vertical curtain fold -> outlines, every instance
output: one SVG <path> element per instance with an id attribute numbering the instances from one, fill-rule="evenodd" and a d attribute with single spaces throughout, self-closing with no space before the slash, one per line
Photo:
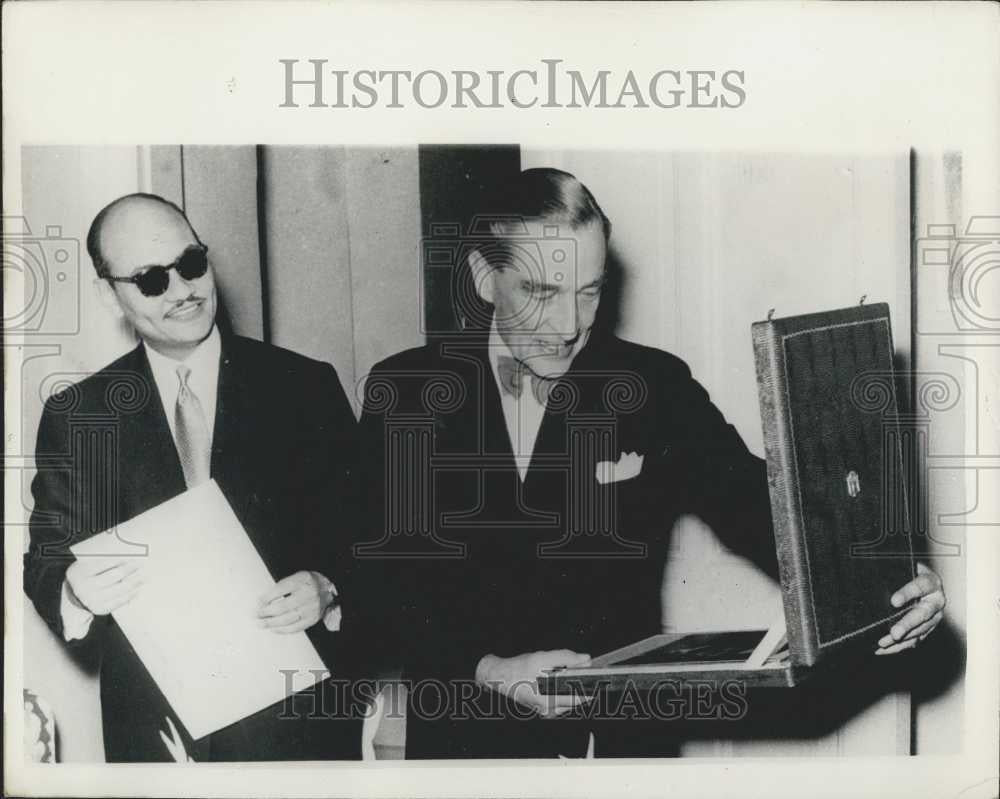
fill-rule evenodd
<path id="1" fill-rule="evenodd" d="M 236 333 L 266 341 L 333 364 L 350 399 L 359 408 L 357 384 L 375 363 L 391 353 L 423 343 L 423 277 L 420 258 L 421 218 L 417 148 L 277 147 L 150 147 L 151 190 L 182 206 L 210 250 L 218 278 L 224 311 Z"/>

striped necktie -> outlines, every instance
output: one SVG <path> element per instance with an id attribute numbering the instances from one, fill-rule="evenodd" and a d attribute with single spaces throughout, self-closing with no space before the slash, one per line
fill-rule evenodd
<path id="1" fill-rule="evenodd" d="M 197 396 L 187 384 L 191 371 L 189 367 L 182 364 L 177 367 L 179 389 L 175 409 L 175 426 L 176 444 L 186 483 L 189 488 L 208 480 L 210 476 L 211 448 L 210 435 L 203 408 Z"/>

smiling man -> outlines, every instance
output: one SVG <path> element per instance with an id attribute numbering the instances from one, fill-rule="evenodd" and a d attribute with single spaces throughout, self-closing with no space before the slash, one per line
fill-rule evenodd
<path id="1" fill-rule="evenodd" d="M 96 646 L 102 651 L 101 698 L 106 759 L 113 762 L 172 760 L 180 753 L 195 760 L 273 760 L 359 757 L 359 722 L 307 718 L 316 701 L 305 693 L 296 695 L 288 709 L 279 704 L 197 741 L 192 740 L 110 614 L 144 590 L 141 557 L 112 564 L 73 559 L 70 545 L 129 519 L 211 478 L 216 480 L 278 584 L 246 610 L 277 635 L 306 631 L 330 667 L 337 623 L 333 582 L 342 562 L 336 548 L 348 533 L 347 481 L 356 447 L 355 420 L 333 367 L 218 329 L 218 292 L 208 251 L 179 208 L 158 196 L 137 194 L 116 199 L 96 216 L 86 240 L 103 302 L 134 329 L 140 341 L 135 349 L 47 402 L 39 428 L 30 549 L 25 558 L 25 589 L 52 630 L 70 646 Z M 181 572 L 175 576 L 177 593 L 190 590 Z"/>
<path id="2" fill-rule="evenodd" d="M 410 758 L 584 756 L 592 733 L 596 756 L 666 755 L 674 745 L 663 728 L 620 716 L 591 717 L 573 698 L 540 696 L 534 680 L 547 668 L 585 664 L 594 656 L 661 632 L 661 587 L 671 528 L 682 514 L 698 514 L 729 547 L 777 575 L 765 463 L 752 455 L 681 360 L 669 353 L 621 340 L 598 324 L 611 225 L 589 190 L 575 176 L 553 169 L 531 169 L 512 178 L 481 211 L 493 222 L 468 258 L 475 289 L 491 310 L 488 328 L 435 339 L 381 362 L 368 377 L 362 428 L 363 480 L 368 502 L 369 539 L 357 549 L 370 591 L 354 619 L 378 611 L 368 623 L 371 652 L 380 642 L 397 642 L 382 657 L 401 661 L 410 684 L 406 748 Z M 937 577 L 923 567 L 921 576 L 898 592 L 898 602 L 922 599 L 879 643 L 883 653 L 910 647 L 940 621 L 944 598 Z"/>

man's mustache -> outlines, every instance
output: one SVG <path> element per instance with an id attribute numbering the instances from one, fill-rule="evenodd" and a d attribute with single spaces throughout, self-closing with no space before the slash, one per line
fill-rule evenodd
<path id="1" fill-rule="evenodd" d="M 172 309 L 177 308 L 189 303 L 194 302 L 204 301 L 205 298 L 199 295 L 193 294 L 183 299 L 177 301 L 173 304 Z"/>
<path id="2" fill-rule="evenodd" d="M 168 317 L 178 310 L 195 303 L 203 303 L 206 298 L 196 294 L 192 294 L 186 298 L 175 302 L 171 306 L 164 314 Z"/>
<path id="3" fill-rule="evenodd" d="M 583 332 L 578 330 L 572 338 L 568 339 L 564 338 L 561 334 L 555 333 L 533 337 L 536 343 L 544 347 L 552 347 L 559 346 L 572 347 L 578 342 Z"/>

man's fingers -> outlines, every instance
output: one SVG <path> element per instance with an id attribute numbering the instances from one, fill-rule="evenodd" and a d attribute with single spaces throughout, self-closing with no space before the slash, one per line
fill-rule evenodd
<path id="1" fill-rule="evenodd" d="M 272 632 L 279 634 L 291 634 L 303 631 L 312 626 L 315 622 L 308 618 L 302 618 L 301 620 L 290 625 L 272 629 Z"/>
<path id="2" fill-rule="evenodd" d="M 574 706 L 558 706 L 548 709 L 543 715 L 544 717 L 551 718 L 558 718 L 572 711 Z"/>
<path id="3" fill-rule="evenodd" d="M 884 655 L 891 655 L 905 650 L 914 648 L 918 641 L 915 637 L 892 645 L 887 647 L 882 647 L 876 650 L 875 654 L 879 656 Z"/>
<path id="4" fill-rule="evenodd" d="M 110 610 L 116 610 L 127 605 L 137 596 L 140 591 L 138 587 L 123 595 L 116 601 L 116 605 Z"/>
<path id="5" fill-rule="evenodd" d="M 313 595 L 302 586 L 289 589 L 280 595 L 261 603 L 259 607 L 261 615 L 275 616 L 294 609 L 307 602 Z"/>
<path id="6" fill-rule="evenodd" d="M 85 590 L 81 591 L 74 590 L 80 603 L 95 615 L 106 615 L 131 600 L 135 594 L 145 582 L 146 576 L 142 571 L 138 571 L 109 586 L 85 586 Z"/>
<path id="7" fill-rule="evenodd" d="M 938 609 L 927 603 L 919 603 L 907 613 L 892 626 L 887 636 L 883 636 L 883 640 L 889 637 L 895 641 L 900 641 L 907 637 L 911 630 L 927 621 L 934 616 Z"/>
<path id="8" fill-rule="evenodd" d="M 547 711 L 557 711 L 562 713 L 589 702 L 593 697 L 585 696 L 578 693 L 562 694 L 541 694 L 537 688 L 537 683 L 531 686 L 534 695 L 538 703 L 544 706 Z"/>
<path id="9" fill-rule="evenodd" d="M 95 602 L 92 611 L 97 615 L 105 615 L 111 613 L 132 601 L 139 592 L 140 588 L 136 586 L 128 590 L 116 592 L 113 596 L 106 596 Z"/>
<path id="10" fill-rule="evenodd" d="M 944 615 L 942 611 L 932 612 L 927 620 L 919 621 L 911 626 L 907 626 L 904 632 L 897 629 L 894 625 L 893 631 L 879 639 L 877 643 L 879 647 L 887 647 L 896 642 L 903 642 L 911 639 L 918 638 L 933 630 L 942 619 Z"/>
<path id="11" fill-rule="evenodd" d="M 261 606 L 267 605 L 273 601 L 294 593 L 298 590 L 308 587 L 312 580 L 311 576 L 306 572 L 299 572 L 280 580 L 270 589 L 260 597 L 259 604 Z"/>
<path id="12" fill-rule="evenodd" d="M 549 655 L 560 660 L 571 661 L 582 659 L 589 660 L 591 655 L 567 649 L 560 649 L 546 653 Z"/>
<path id="13" fill-rule="evenodd" d="M 112 591 L 104 595 L 103 601 L 109 612 L 119 608 L 130 602 L 139 591 L 144 582 L 142 576 L 135 576 L 123 582 Z"/>
<path id="14" fill-rule="evenodd" d="M 135 578 L 142 574 L 141 563 L 124 564 L 124 563 L 95 575 L 86 575 L 82 578 L 72 578 L 68 573 L 67 578 L 72 589 L 77 596 L 84 604 L 88 604 L 87 600 L 96 600 L 107 592 L 115 589 L 127 581 Z"/>
<path id="15" fill-rule="evenodd" d="M 579 653 L 566 649 L 561 649 L 544 653 L 545 655 L 543 668 L 551 668 L 556 666 L 575 667 L 579 667 L 587 665 L 591 659 L 589 654 Z"/>
<path id="16" fill-rule="evenodd" d="M 259 602 L 262 606 L 281 598 L 293 592 L 298 585 L 290 583 L 291 578 L 284 578 L 276 583 L 273 587 L 261 595 Z"/>
<path id="17" fill-rule="evenodd" d="M 141 569 L 146 564 L 146 557 L 131 557 L 122 560 L 100 573 L 103 574 L 113 570 L 123 574 L 130 574 Z"/>
<path id="18" fill-rule="evenodd" d="M 95 556 L 81 556 L 76 559 L 71 567 L 81 574 L 91 576 L 99 574 L 121 563 L 121 559 Z"/>
<path id="19" fill-rule="evenodd" d="M 939 610 L 928 620 L 912 629 L 906 637 L 907 640 L 911 638 L 921 639 L 936 627 L 943 617 L 943 613 Z"/>
<path id="20" fill-rule="evenodd" d="M 544 715 L 552 717 L 556 717 L 561 716 L 590 701 L 589 698 L 576 695 L 550 695 L 541 698 L 547 703 L 545 707 Z"/>
<path id="21" fill-rule="evenodd" d="M 260 619 L 260 623 L 262 627 L 269 629 L 274 629 L 289 625 L 294 624 L 301 620 L 301 615 L 296 612 L 286 612 L 278 615 Z"/>
<path id="22" fill-rule="evenodd" d="M 271 629 L 276 632 L 295 632 L 306 629 L 316 622 L 315 611 L 311 612 L 303 612 L 299 610 L 294 610 L 277 616 L 260 619 L 260 623 L 264 628 Z"/>
<path id="23" fill-rule="evenodd" d="M 275 598 L 259 606 L 258 611 L 258 616 L 262 618 L 275 617 L 285 614 L 293 610 L 297 604 L 294 599 L 294 595 L 288 595 Z"/>
<path id="24" fill-rule="evenodd" d="M 929 573 L 925 573 L 919 575 L 893 594 L 890 600 L 893 606 L 897 607 L 901 607 L 908 602 L 934 592 L 938 587 L 936 578 Z"/>
<path id="25" fill-rule="evenodd" d="M 304 615 L 307 611 L 312 612 L 318 608 L 319 604 L 316 596 L 306 591 L 298 591 L 288 596 L 274 600 L 258 609 L 258 617 L 263 618 L 275 617 L 292 612 L 298 612 Z"/>
<path id="26" fill-rule="evenodd" d="M 576 694 L 557 694 L 555 695 L 547 695 L 546 699 L 552 701 L 556 707 L 572 708 L 586 703 L 591 701 L 591 697 L 587 697 Z"/>
<path id="27" fill-rule="evenodd" d="M 922 637 L 931 632 L 940 622 L 943 618 L 943 611 L 939 609 L 935 610 L 934 606 L 921 604 L 895 624 L 887 635 L 883 636 L 877 643 L 879 647 L 875 654 L 890 654 L 911 648 L 917 644 Z"/>
<path id="28" fill-rule="evenodd" d="M 137 557 L 123 557 L 85 556 L 77 559 L 73 565 L 83 574 L 93 576 L 102 574 L 125 565 L 132 564 L 141 565 L 143 558 Z"/>
<path id="29" fill-rule="evenodd" d="M 137 559 L 130 562 L 123 562 L 97 574 L 93 578 L 95 585 L 104 588 L 109 587 L 126 579 L 140 570 L 143 564 Z"/>

